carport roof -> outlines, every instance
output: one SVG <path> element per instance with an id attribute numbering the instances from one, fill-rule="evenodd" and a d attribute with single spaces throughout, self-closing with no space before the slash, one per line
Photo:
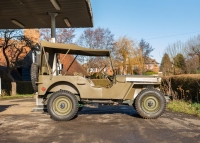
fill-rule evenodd
<path id="1" fill-rule="evenodd" d="M 17 29 L 21 28 L 14 24 L 11 20 L 15 20 L 19 22 L 23 25 L 24 25 L 24 28 L 50 28 L 51 26 L 51 19 L 49 14 L 47 13 L 59 13 L 56 17 L 56 28 L 66 28 L 68 27 L 64 21 L 65 17 L 66 18 L 68 19 L 70 23 L 72 28 L 85 27 L 92 27 L 93 25 L 93 19 L 91 7 L 90 0 L 55 0 L 58 4 L 60 6 L 60 10 L 56 10 L 56 9 L 51 2 L 51 0 L 0 0 L 0 29 Z"/>

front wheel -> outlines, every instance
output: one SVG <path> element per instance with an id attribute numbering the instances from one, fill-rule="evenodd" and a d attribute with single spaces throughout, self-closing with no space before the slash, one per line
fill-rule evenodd
<path id="1" fill-rule="evenodd" d="M 143 118 L 150 119 L 154 119 L 159 117 L 160 116 L 161 116 L 165 109 L 166 105 L 166 101 L 163 94 L 159 91 L 155 89 L 144 89 L 146 90 L 142 90 L 137 97 L 135 103 L 135 107 L 139 115 L 143 117 Z"/>
<path id="2" fill-rule="evenodd" d="M 52 94 L 50 98 L 48 100 L 47 106 L 48 112 L 53 120 L 60 121 L 66 121 L 70 120 L 77 114 L 78 108 L 78 102 L 76 98 L 72 93 L 68 91 L 61 90 Z"/>

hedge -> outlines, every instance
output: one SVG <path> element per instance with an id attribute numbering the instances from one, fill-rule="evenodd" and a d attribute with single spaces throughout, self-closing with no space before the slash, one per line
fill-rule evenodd
<path id="1" fill-rule="evenodd" d="M 34 93 L 34 92 L 31 81 L 18 81 L 16 82 L 17 88 L 17 93 L 20 94 L 30 94 Z"/>
<path id="2" fill-rule="evenodd" d="M 12 81 L 9 76 L 8 76 L 4 70 L 0 69 L 1 84 L 1 86 L 2 94 L 7 95 L 9 95 L 11 90 L 11 81 Z"/>
<path id="3" fill-rule="evenodd" d="M 200 75 L 198 74 L 195 74 L 191 75 L 183 75 L 167 76 L 162 78 L 161 87 L 161 91 L 167 95 L 169 95 L 173 96 L 174 99 L 177 99 L 187 101 L 196 102 L 200 103 Z"/>
<path id="4" fill-rule="evenodd" d="M 9 95 L 10 95 L 11 88 L 11 84 L 12 80 L 10 78 L 6 73 L 5 71 L 0 69 L 1 85 L 2 92 L 2 96 Z M 17 91 L 15 91 L 19 94 L 30 94 L 34 93 L 34 92 L 31 81 L 16 81 Z"/>

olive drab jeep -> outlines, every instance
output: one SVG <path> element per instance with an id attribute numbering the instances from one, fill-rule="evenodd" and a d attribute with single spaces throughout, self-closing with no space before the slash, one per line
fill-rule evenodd
<path id="1" fill-rule="evenodd" d="M 115 105 L 116 103 L 126 105 L 133 106 L 137 111 L 140 116 L 147 119 L 154 119 L 160 116 L 165 111 L 166 101 L 164 95 L 159 91 L 159 87 L 161 82 L 161 77 L 157 76 L 129 75 L 116 75 L 114 71 L 112 78 L 107 78 L 110 84 L 106 87 L 96 86 L 92 81 L 89 76 L 84 76 L 75 72 L 74 75 L 67 75 L 67 71 L 61 72 L 63 70 L 62 63 L 64 58 L 67 54 L 76 55 L 87 56 L 108 57 L 110 60 L 110 65 L 112 68 L 112 63 L 109 50 L 97 50 L 93 49 L 85 48 L 72 44 L 61 44 L 42 41 L 40 44 L 40 51 L 37 51 L 34 56 L 35 60 L 31 68 L 31 77 L 34 90 L 38 92 L 38 96 L 43 99 L 44 106 L 46 105 L 48 112 L 53 119 L 59 121 L 66 121 L 72 119 L 77 113 L 81 108 L 83 104 L 96 103 L 100 103 L 112 105 Z M 58 59 L 58 54 L 64 54 L 64 57 L 62 59 Z M 69 64 L 73 64 L 74 60 Z"/>

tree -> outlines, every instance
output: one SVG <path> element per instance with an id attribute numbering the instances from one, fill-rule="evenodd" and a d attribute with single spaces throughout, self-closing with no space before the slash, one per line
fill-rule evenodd
<path id="1" fill-rule="evenodd" d="M 150 56 L 151 52 L 155 49 L 151 47 L 153 46 L 149 46 L 151 45 L 143 39 L 142 38 L 139 44 L 139 48 L 142 53 L 142 56 L 144 60 L 144 64 L 145 62 L 147 59 L 147 58 L 151 56 L 151 54 Z M 142 73 L 144 74 L 144 65 L 143 63 Z"/>
<path id="2" fill-rule="evenodd" d="M 151 57 L 151 54 L 150 56 L 151 52 L 155 49 L 151 47 L 153 46 L 149 46 L 151 45 L 143 39 L 142 38 L 139 44 L 139 47 L 142 52 L 142 54 L 144 58 L 145 59 L 149 57 Z"/>
<path id="3" fill-rule="evenodd" d="M 7 70 L 6 71 L 9 77 L 13 80 L 10 74 L 13 69 L 21 67 L 26 66 L 27 63 L 22 62 L 23 58 L 27 55 L 30 50 L 30 49 L 34 48 L 35 43 L 24 35 L 22 31 L 23 30 L 19 30 L 7 29 L 5 30 L 0 30 L 0 47 L 2 50 L 2 52 L 6 62 L 6 66 Z"/>
<path id="4" fill-rule="evenodd" d="M 81 33 L 81 35 L 78 39 L 76 43 L 79 45 L 89 48 L 98 49 L 112 49 L 114 39 L 113 38 L 114 36 L 108 28 L 107 29 L 101 28 L 93 29 L 89 28 L 85 30 L 84 31 L 82 35 Z"/>
<path id="5" fill-rule="evenodd" d="M 173 62 L 174 66 L 174 74 L 181 74 L 186 72 L 186 63 L 184 58 L 182 54 L 181 55 L 180 53 L 175 56 L 177 57 L 174 57 L 174 64 Z"/>
<path id="6" fill-rule="evenodd" d="M 130 67 L 132 70 L 132 61 L 131 63 L 133 56 L 135 43 L 134 41 L 130 39 L 125 36 L 123 37 L 118 39 L 114 44 L 113 50 L 112 50 L 114 53 L 114 59 L 118 61 L 122 61 L 123 70 L 121 74 L 127 74 L 127 68 L 129 68 L 129 73 L 130 71 Z"/>
<path id="7" fill-rule="evenodd" d="M 113 42 L 114 40 L 113 38 L 114 36 L 109 29 L 100 28 L 94 29 L 89 28 L 85 30 L 84 31 L 81 35 L 76 42 L 76 44 L 77 44 L 84 47 L 88 48 L 97 49 L 109 49 L 111 50 L 113 46 Z M 96 58 L 90 57 L 91 58 L 87 57 L 79 56 L 77 59 L 80 61 L 78 62 L 84 63 L 85 68 L 87 69 L 91 67 L 92 65 L 92 63 L 96 63 L 95 66 L 99 68 L 103 67 L 106 64 L 108 64 L 107 60 L 101 57 Z M 86 63 L 88 64 L 85 64 Z"/>
<path id="8" fill-rule="evenodd" d="M 65 28 L 57 28 L 56 31 L 56 42 L 59 43 L 71 43 L 73 42 L 73 38 L 75 37 L 74 31 L 75 33 L 75 29 L 71 28 L 70 29 L 68 28 L 69 29 Z M 49 29 L 41 29 L 40 32 L 40 37 L 42 40 L 51 41 L 51 30 Z"/>
<path id="9" fill-rule="evenodd" d="M 51 30 L 49 29 L 40 29 L 40 39 L 42 40 L 49 41 L 50 43 L 51 39 Z"/>
<path id="10" fill-rule="evenodd" d="M 192 39 L 188 40 L 187 45 L 187 53 L 190 58 L 193 57 L 191 58 L 195 58 L 195 56 L 198 56 L 199 61 L 198 62 L 200 65 L 200 35 L 196 36 L 198 37 L 190 38 Z M 199 68 L 200 66 L 199 64 L 197 68 Z"/>
<path id="11" fill-rule="evenodd" d="M 200 68 L 200 35 L 193 37 L 188 40 L 189 41 L 184 42 L 178 41 L 174 43 L 170 44 L 166 47 L 165 51 L 169 56 L 169 57 L 173 64 L 174 62 L 174 56 L 175 58 L 178 54 L 182 54 L 185 59 L 186 64 L 185 71 L 185 72 L 190 73 L 196 73 L 197 69 Z M 177 69 L 177 67 L 173 69 L 175 70 L 179 70 L 181 69 Z M 179 71 L 182 72 L 184 71 Z"/>
<path id="12" fill-rule="evenodd" d="M 171 61 L 173 61 L 173 59 L 176 55 L 180 53 L 180 54 L 185 55 L 187 55 L 186 48 L 185 49 L 185 44 L 180 41 L 177 41 L 177 42 L 170 44 L 166 47 L 165 52 L 166 53 L 168 54 Z"/>
<path id="13" fill-rule="evenodd" d="M 162 59 L 160 67 L 160 71 L 164 72 L 163 73 L 163 75 L 169 75 L 170 71 L 172 67 L 172 63 L 171 62 L 168 54 L 166 53 L 165 53 Z"/>
<path id="14" fill-rule="evenodd" d="M 188 56 L 186 60 L 186 69 L 188 70 L 186 70 L 188 74 L 196 74 L 197 70 L 199 66 L 199 57 L 196 55 L 192 55 L 194 56 Z"/>
<path id="15" fill-rule="evenodd" d="M 136 74 L 139 75 L 137 74 L 141 75 L 143 71 L 144 62 L 144 58 L 143 57 L 142 52 L 139 48 L 135 47 L 133 50 L 132 55 L 133 56 L 131 60 L 131 62 L 133 74 Z"/>

